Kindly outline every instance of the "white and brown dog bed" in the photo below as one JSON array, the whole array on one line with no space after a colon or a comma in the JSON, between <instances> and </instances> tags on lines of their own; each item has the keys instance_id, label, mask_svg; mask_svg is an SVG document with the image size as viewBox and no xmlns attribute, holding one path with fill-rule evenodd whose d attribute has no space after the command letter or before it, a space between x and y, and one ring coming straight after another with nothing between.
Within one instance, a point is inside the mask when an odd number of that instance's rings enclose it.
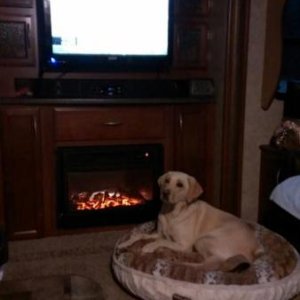
<instances>
[{"instance_id":1,"label":"white and brown dog bed","mask_svg":"<svg viewBox=\"0 0 300 300\"><path fill-rule=\"evenodd\" d=\"M152 253L142 253L141 248L151 240L139 240L130 246L123 248L118 247L120 243L126 241L133 235L140 233L151 233L155 228L155 222L148 222L136 227L119 241L115 247L112 260L112 265L116 278L125 288L138 297L145 300L267 300L287 300L291 299L300 292L300 261L299 256L295 249L282 237L259 225L254 224L257 236L264 249L264 254L259 257L249 268L230 271L215 271L205 272L200 265L202 258L198 253L190 252L191 253L178 252L161 247Z\"/></svg>"}]
</instances>

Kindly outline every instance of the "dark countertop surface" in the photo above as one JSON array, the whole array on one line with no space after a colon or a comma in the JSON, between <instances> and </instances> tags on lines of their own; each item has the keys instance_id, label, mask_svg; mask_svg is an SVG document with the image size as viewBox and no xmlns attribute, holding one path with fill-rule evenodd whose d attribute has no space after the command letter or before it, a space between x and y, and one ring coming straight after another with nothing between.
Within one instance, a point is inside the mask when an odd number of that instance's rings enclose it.
<instances>
[{"instance_id":1,"label":"dark countertop surface","mask_svg":"<svg viewBox=\"0 0 300 300\"><path fill-rule=\"evenodd\" d=\"M96 98L36 98L28 97L12 98L4 97L0 98L0 105L84 105L92 105L96 106L107 105L149 105L172 104L195 104L213 102L215 101L213 97L209 97L196 97L160 98Z\"/></svg>"}]
</instances>

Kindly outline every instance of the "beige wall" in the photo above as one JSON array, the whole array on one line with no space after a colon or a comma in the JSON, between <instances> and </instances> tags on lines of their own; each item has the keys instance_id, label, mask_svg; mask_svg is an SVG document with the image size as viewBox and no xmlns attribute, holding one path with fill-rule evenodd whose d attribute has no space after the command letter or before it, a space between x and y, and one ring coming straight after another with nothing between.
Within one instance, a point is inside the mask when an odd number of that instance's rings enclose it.
<instances>
[{"instance_id":1,"label":"beige wall","mask_svg":"<svg viewBox=\"0 0 300 300\"><path fill-rule=\"evenodd\" d=\"M248 62L245 117L244 140L243 166L242 193L242 201L241 214L243 218L250 220L256 220L257 216L258 203L259 183L260 156L259 145L268 143L275 128L280 122L282 114L282 102L275 100L271 106L267 111L262 110L260 104L262 82L264 51L265 27L267 0L252 0L251 6L250 27Z\"/></svg>"}]
</instances>

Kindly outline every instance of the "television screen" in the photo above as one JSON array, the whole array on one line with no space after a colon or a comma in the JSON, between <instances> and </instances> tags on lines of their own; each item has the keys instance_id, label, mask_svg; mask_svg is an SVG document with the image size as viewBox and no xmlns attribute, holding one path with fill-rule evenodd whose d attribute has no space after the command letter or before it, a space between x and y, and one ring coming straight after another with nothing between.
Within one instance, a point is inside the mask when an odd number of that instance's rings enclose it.
<instances>
[{"instance_id":1,"label":"television screen","mask_svg":"<svg viewBox=\"0 0 300 300\"><path fill-rule=\"evenodd\" d=\"M127 69L144 69L160 67L170 61L171 49L171 15L170 0L43 0L40 12L40 20L39 24L42 66L46 70L54 70L77 71L81 69L111 70Z\"/></svg>"}]
</instances>

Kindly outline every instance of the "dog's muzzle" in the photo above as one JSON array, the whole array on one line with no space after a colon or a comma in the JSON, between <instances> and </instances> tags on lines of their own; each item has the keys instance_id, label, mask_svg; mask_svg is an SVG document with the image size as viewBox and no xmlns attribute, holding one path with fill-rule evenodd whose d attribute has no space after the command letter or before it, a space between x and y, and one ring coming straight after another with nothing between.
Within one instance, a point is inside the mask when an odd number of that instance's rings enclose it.
<instances>
[{"instance_id":1,"label":"dog's muzzle","mask_svg":"<svg viewBox=\"0 0 300 300\"><path fill-rule=\"evenodd\" d=\"M170 190L166 189L164 190L162 190L161 193L162 200L168 201L169 199L170 194Z\"/></svg>"}]
</instances>

